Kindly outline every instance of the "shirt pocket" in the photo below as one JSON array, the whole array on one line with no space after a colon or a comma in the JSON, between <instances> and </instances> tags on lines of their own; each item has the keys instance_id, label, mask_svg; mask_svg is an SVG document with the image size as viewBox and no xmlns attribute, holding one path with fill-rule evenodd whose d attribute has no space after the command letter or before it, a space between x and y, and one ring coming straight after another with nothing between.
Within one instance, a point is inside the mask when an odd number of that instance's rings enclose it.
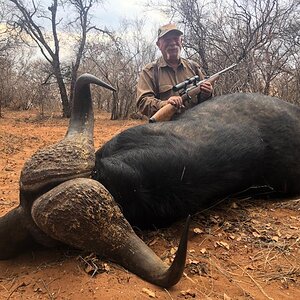
<instances>
[{"instance_id":1,"label":"shirt pocket","mask_svg":"<svg viewBox=\"0 0 300 300\"><path fill-rule=\"evenodd\" d=\"M174 87L171 85L160 85L159 88L160 97L162 100L166 100L174 94L172 88Z\"/></svg>"}]
</instances>

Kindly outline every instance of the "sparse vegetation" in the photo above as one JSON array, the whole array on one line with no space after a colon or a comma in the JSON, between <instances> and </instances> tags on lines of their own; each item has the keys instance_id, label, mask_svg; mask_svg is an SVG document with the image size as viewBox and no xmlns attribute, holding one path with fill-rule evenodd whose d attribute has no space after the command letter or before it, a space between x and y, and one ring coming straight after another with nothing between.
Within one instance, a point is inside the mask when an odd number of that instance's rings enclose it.
<instances>
[{"instance_id":1,"label":"sparse vegetation","mask_svg":"<svg viewBox=\"0 0 300 300\"><path fill-rule=\"evenodd\" d=\"M150 37L144 35L145 20L121 23L119 32L114 32L108 28L100 29L91 17L94 9L102 9L101 1L64 1L60 3L54 0L48 9L40 3L15 0L10 0L8 6L6 2L0 1L0 66L3 71L0 75L0 107L9 107L15 109L39 108L41 113L58 106L64 116L68 116L72 95L74 80L80 73L89 72L107 81L117 88L117 92L113 95L104 92L94 97L98 108L110 112L112 119L126 118L135 112L135 84L141 68L156 57L157 51L155 44L156 32ZM171 0L159 1L151 0L149 5L153 12L162 11L169 16L171 22L177 22L185 32L185 55L200 62L207 74L212 74L233 63L241 60L238 68L222 77L216 85L216 95L237 91L262 93L277 96L290 102L299 104L300 88L300 50L300 5L298 0L233 0L227 1ZM69 15L63 13L66 8L74 13ZM42 24L39 20L49 20ZM63 15L60 19L55 14Z\"/></svg>"}]
</instances>

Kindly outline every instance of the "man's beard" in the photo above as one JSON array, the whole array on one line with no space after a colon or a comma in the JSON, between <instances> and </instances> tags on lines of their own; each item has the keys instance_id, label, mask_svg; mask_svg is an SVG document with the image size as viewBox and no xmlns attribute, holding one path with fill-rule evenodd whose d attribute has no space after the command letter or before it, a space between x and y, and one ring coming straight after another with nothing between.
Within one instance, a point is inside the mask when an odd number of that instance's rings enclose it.
<instances>
[{"instance_id":1,"label":"man's beard","mask_svg":"<svg viewBox=\"0 0 300 300\"><path fill-rule=\"evenodd\" d=\"M177 51L176 60L179 61L180 57L180 48L178 47L176 47ZM171 57L170 53L168 52L168 48L166 52L167 56L167 61L169 61Z\"/></svg>"}]
</instances>

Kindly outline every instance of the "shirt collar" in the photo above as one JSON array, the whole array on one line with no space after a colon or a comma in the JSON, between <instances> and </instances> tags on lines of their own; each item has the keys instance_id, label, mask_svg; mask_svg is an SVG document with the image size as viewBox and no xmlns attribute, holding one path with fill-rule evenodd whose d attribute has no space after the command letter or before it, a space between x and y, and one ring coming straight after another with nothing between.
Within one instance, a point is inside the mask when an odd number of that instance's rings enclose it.
<instances>
[{"instance_id":1,"label":"shirt collar","mask_svg":"<svg viewBox=\"0 0 300 300\"><path fill-rule=\"evenodd\" d=\"M165 60L163 56L161 56L158 61L158 66L161 67L169 67L169 66ZM180 62L179 67L183 66L181 67L185 68L186 66L183 59L181 58L180 57Z\"/></svg>"}]
</instances>

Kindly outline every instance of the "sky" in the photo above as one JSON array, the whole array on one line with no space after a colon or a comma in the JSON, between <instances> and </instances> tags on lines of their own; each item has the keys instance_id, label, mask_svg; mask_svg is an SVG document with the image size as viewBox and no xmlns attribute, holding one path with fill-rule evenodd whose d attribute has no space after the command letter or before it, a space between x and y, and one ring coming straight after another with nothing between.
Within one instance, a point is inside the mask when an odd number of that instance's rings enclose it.
<instances>
[{"instance_id":1,"label":"sky","mask_svg":"<svg viewBox=\"0 0 300 300\"><path fill-rule=\"evenodd\" d=\"M168 23L170 21L167 17L157 10L146 8L146 4L150 0L102 0L102 4L94 4L90 12L92 16L92 23L101 28L106 28L113 31L117 31L121 27L121 23L124 18L128 20L135 20L140 19L144 20L145 24L145 35L150 37L156 36L157 31L160 26ZM35 2L39 2L43 6L48 14L47 8L52 2L52 0L35 0ZM61 12L61 15L58 15L58 18L64 18L66 13L68 14L67 10ZM160 0L160 4L164 0Z\"/></svg>"},{"instance_id":2,"label":"sky","mask_svg":"<svg viewBox=\"0 0 300 300\"><path fill-rule=\"evenodd\" d=\"M151 41L156 38L157 31L160 26L165 24L169 22L167 17L165 16L157 10L151 10L144 5L150 0L103 0L103 4L93 6L90 12L92 16L92 23L98 27L104 29L105 27L109 30L117 32L119 28L120 30L122 20L125 18L130 21L140 19L144 20L145 24L143 35ZM48 13L47 8L52 2L52 0L38 0L41 4ZM62 11L62 15L58 16L58 18L65 17L64 14L69 13L66 11ZM64 40L67 46L69 43L67 37ZM40 49L37 49L38 54Z\"/></svg>"},{"instance_id":3,"label":"sky","mask_svg":"<svg viewBox=\"0 0 300 300\"><path fill-rule=\"evenodd\" d=\"M145 4L148 0L105 0L103 7L93 11L97 22L101 22L99 24L105 25L110 28L117 29L120 25L122 19L125 18L132 20L139 18L142 18L146 23L146 30L151 31L154 27L157 30L159 26L168 23L168 18L159 12L151 10L145 8Z\"/></svg>"}]
</instances>

